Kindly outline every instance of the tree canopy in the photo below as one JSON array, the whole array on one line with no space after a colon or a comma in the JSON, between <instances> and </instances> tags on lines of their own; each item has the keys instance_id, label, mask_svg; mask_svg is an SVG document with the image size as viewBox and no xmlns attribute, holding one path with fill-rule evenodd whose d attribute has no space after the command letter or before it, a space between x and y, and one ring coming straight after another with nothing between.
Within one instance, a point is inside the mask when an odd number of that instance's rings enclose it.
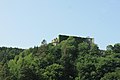
<instances>
[{"instance_id":1,"label":"tree canopy","mask_svg":"<svg viewBox=\"0 0 120 80\"><path fill-rule=\"evenodd\" d=\"M47 44L46 40L43 40L41 45L40 46L36 46L33 48L25 49L13 48L1 47L0 50L0 80L119 80L120 78L120 43L116 43L115 45L108 45L106 48L106 50L100 50L97 44L91 43L93 44L90 44L86 42L79 42L74 39L74 37L69 37L68 39L61 41L59 44L55 45L51 44L53 43L49 43Z\"/></svg>"}]
</instances>

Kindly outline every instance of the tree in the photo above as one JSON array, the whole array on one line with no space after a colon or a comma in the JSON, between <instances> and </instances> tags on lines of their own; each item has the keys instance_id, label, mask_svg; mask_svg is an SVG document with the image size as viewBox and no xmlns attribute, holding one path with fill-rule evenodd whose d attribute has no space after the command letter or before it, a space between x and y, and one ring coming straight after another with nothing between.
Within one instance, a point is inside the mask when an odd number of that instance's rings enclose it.
<instances>
[{"instance_id":1,"label":"tree","mask_svg":"<svg viewBox=\"0 0 120 80\"><path fill-rule=\"evenodd\" d=\"M62 55L61 59L61 63L64 67L64 71L65 77L66 80L74 80L74 79L76 75L76 67L74 66L74 62L77 56L77 47L76 49L77 44L74 38L73 37L69 37L69 38L61 43L62 44L61 49Z\"/></svg>"},{"instance_id":2,"label":"tree","mask_svg":"<svg viewBox=\"0 0 120 80\"><path fill-rule=\"evenodd\" d=\"M112 51L113 50L113 46L111 45L109 45L105 48L109 51Z\"/></svg>"},{"instance_id":3,"label":"tree","mask_svg":"<svg viewBox=\"0 0 120 80\"><path fill-rule=\"evenodd\" d=\"M2 67L1 65L0 74L0 80L6 80L6 78L10 76L10 74L9 69L7 64L5 63Z\"/></svg>"},{"instance_id":4,"label":"tree","mask_svg":"<svg viewBox=\"0 0 120 80\"><path fill-rule=\"evenodd\" d=\"M103 77L99 80L120 80L120 70L116 70L115 72L107 73L103 76L105 77Z\"/></svg>"},{"instance_id":5,"label":"tree","mask_svg":"<svg viewBox=\"0 0 120 80\"><path fill-rule=\"evenodd\" d=\"M113 51L116 53L120 53L120 43L118 43L114 45Z\"/></svg>"},{"instance_id":6,"label":"tree","mask_svg":"<svg viewBox=\"0 0 120 80\"><path fill-rule=\"evenodd\" d=\"M39 78L37 74L36 74L34 69L29 68L29 66L25 67L22 67L22 69L20 69L20 73L19 80L39 80Z\"/></svg>"},{"instance_id":7,"label":"tree","mask_svg":"<svg viewBox=\"0 0 120 80\"><path fill-rule=\"evenodd\" d=\"M94 56L100 56L101 55L100 52L99 48L96 44L92 43L91 46L90 50L90 54Z\"/></svg>"},{"instance_id":8,"label":"tree","mask_svg":"<svg viewBox=\"0 0 120 80\"><path fill-rule=\"evenodd\" d=\"M90 47L88 43L86 42L82 42L84 43L79 43L78 45L78 49L79 55L85 55L89 53Z\"/></svg>"},{"instance_id":9,"label":"tree","mask_svg":"<svg viewBox=\"0 0 120 80\"><path fill-rule=\"evenodd\" d=\"M43 41L42 40L41 45L47 45L47 42L44 38Z\"/></svg>"},{"instance_id":10,"label":"tree","mask_svg":"<svg viewBox=\"0 0 120 80\"><path fill-rule=\"evenodd\" d=\"M47 67L46 68L44 73L43 74L43 75L45 79L46 80L63 80L64 78L63 69L64 69L62 65L57 64L53 64Z\"/></svg>"}]
</instances>

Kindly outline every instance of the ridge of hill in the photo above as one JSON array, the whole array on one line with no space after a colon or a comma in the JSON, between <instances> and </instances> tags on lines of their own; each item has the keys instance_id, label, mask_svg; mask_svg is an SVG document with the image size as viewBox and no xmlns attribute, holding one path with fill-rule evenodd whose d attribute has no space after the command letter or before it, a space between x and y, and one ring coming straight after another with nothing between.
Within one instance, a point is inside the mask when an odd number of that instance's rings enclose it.
<instances>
[{"instance_id":1,"label":"ridge of hill","mask_svg":"<svg viewBox=\"0 0 120 80\"><path fill-rule=\"evenodd\" d=\"M40 43L42 43L39 47L37 46L33 48L25 49L14 48L0 47L0 80L119 80L120 78L120 43L116 43L115 45L109 45L105 48L107 48L107 50L100 50L96 43L89 43L89 42L85 40L81 41L77 41L75 37L71 36L70 36L65 39L61 40L58 44L54 45L53 42L47 44L46 40L44 40Z\"/></svg>"}]
</instances>

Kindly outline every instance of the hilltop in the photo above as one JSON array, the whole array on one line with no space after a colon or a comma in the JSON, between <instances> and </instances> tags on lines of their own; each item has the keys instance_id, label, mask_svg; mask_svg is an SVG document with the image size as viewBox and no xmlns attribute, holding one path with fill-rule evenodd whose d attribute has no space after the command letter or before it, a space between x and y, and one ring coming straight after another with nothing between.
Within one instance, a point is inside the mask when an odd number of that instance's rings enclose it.
<instances>
[{"instance_id":1,"label":"hilltop","mask_svg":"<svg viewBox=\"0 0 120 80\"><path fill-rule=\"evenodd\" d=\"M118 80L120 79L120 43L116 43L115 45L109 45L105 48L107 48L107 50L100 50L97 44L94 43L94 38L90 38L86 37L87 38L74 36L59 35L58 38L53 39L52 42L47 44L46 40L44 40L41 42L42 44L33 48L25 49L13 48L1 47L0 50L0 80L115 80L113 79Z\"/></svg>"}]
</instances>

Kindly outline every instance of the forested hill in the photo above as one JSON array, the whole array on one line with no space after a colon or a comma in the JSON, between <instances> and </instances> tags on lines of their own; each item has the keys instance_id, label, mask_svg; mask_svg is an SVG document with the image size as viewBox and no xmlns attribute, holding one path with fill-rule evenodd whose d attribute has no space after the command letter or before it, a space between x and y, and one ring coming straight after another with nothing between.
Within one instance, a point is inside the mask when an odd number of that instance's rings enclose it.
<instances>
[{"instance_id":1,"label":"forested hill","mask_svg":"<svg viewBox=\"0 0 120 80\"><path fill-rule=\"evenodd\" d=\"M76 42L75 38L71 37L67 38L69 39L63 41L56 45L54 45L51 43L48 44L43 42L42 46L27 49L9 48L5 47L1 47L0 50L0 80L120 80L120 44L118 43L114 45L108 45L104 51L99 49L99 48L96 44L92 43L93 44L89 44L86 42Z\"/></svg>"}]
</instances>

